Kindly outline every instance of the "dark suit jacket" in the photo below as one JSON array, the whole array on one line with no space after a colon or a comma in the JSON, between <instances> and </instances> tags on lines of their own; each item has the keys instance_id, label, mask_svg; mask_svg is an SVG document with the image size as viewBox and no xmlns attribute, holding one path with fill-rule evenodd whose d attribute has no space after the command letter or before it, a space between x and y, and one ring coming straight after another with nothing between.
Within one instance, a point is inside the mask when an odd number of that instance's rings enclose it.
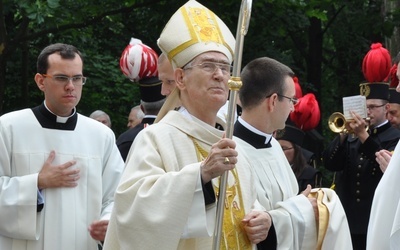
<instances>
[{"instance_id":1,"label":"dark suit jacket","mask_svg":"<svg viewBox=\"0 0 400 250\"><path fill-rule=\"evenodd\" d=\"M339 197L345 210L349 225L352 234L366 234L368 226L370 211L375 190L383 174L379 166L375 159L375 153L381 149L394 150L400 137L400 130L393 128L389 122L384 125L370 132L368 139L362 144L358 138L353 138L350 134L341 145L339 136L330 143L323 154L323 159L325 167L332 171L339 171L336 175L336 186L335 190Z\"/></svg>"},{"instance_id":2,"label":"dark suit jacket","mask_svg":"<svg viewBox=\"0 0 400 250\"><path fill-rule=\"evenodd\" d=\"M146 126L154 123L155 118L150 118L147 117L143 118L142 122L134 127L126 131L119 136L116 142L117 146L124 161L126 161L127 156L131 146L138 133Z\"/></svg>"}]
</instances>

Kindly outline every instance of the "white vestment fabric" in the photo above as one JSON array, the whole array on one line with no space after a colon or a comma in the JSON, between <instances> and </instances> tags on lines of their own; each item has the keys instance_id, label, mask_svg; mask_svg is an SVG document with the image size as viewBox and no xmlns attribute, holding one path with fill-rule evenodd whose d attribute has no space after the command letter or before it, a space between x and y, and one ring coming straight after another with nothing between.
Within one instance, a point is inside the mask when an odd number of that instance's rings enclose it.
<instances>
[{"instance_id":1,"label":"white vestment fabric","mask_svg":"<svg viewBox=\"0 0 400 250\"><path fill-rule=\"evenodd\" d=\"M258 179L255 183L259 201L262 205L272 217L277 237L277 249L291 249L296 250L303 249L307 250L316 249L317 243L317 230L314 212L311 204L307 197L303 195L298 195L298 185L294 174L282 150L280 145L275 138L270 139L272 147L257 149L240 139L235 137L234 139L239 147L244 150ZM329 211L329 225L321 249L352 249L350 234L345 213L337 195L333 190L323 189L325 195L324 202Z\"/></svg>"},{"instance_id":2,"label":"white vestment fabric","mask_svg":"<svg viewBox=\"0 0 400 250\"><path fill-rule=\"evenodd\" d=\"M111 213L114 193L123 170L124 164L115 144L115 137L112 131L104 125L92 119L78 114L77 119L77 124L74 131L43 128L30 108L5 114L0 119L0 250L97 250L97 242L92 239L88 231L88 227L94 220L108 219ZM69 188L52 188L41 190L44 200L44 206L41 212L37 212L38 174L53 149L55 153L55 158L51 165L59 165L72 160L77 162L71 167L80 169L80 176L77 187Z\"/></svg>"},{"instance_id":3,"label":"white vestment fabric","mask_svg":"<svg viewBox=\"0 0 400 250\"><path fill-rule=\"evenodd\" d=\"M367 238L367 250L373 250L377 249L382 250L397 250L400 246L400 193L397 189L400 178L400 169L399 165L400 159L400 149L399 144L396 147L388 166L375 191L368 227Z\"/></svg>"},{"instance_id":4,"label":"white vestment fabric","mask_svg":"<svg viewBox=\"0 0 400 250\"><path fill-rule=\"evenodd\" d=\"M126 167L116 192L115 203L105 241L104 250L133 249L161 249L165 250L188 249L194 250L199 249L210 250L212 246L212 238L215 226L216 204L205 205L201 181L200 166L193 139L208 153L211 146L223 137L223 131L218 130L197 119L175 111L170 111L160 122L150 126L139 133L132 146L126 162ZM240 149L236 148L239 153L236 169L239 176L244 205L245 215L251 211L256 203L256 194L248 164L241 157ZM231 173L229 178L228 185L231 179ZM258 205L257 209L261 209Z\"/></svg>"}]
</instances>

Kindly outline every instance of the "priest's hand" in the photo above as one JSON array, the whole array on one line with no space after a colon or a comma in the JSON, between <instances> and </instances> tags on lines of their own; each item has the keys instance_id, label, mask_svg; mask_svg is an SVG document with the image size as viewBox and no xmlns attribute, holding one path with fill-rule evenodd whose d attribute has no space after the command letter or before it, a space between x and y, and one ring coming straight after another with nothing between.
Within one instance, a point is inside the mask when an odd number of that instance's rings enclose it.
<instances>
[{"instance_id":1,"label":"priest's hand","mask_svg":"<svg viewBox=\"0 0 400 250\"><path fill-rule=\"evenodd\" d=\"M231 139L223 138L215 144L213 144L207 158L202 162L201 167L201 176L204 183L207 183L213 179L213 178L221 176L225 171L230 170L234 168L237 161L237 156L238 154L236 150L235 151L236 143Z\"/></svg>"},{"instance_id":2,"label":"priest's hand","mask_svg":"<svg viewBox=\"0 0 400 250\"><path fill-rule=\"evenodd\" d=\"M383 173L385 172L392 156L392 153L387 150L381 150L375 153L376 157L376 160L379 165L380 168Z\"/></svg>"},{"instance_id":3,"label":"priest's hand","mask_svg":"<svg viewBox=\"0 0 400 250\"><path fill-rule=\"evenodd\" d=\"M80 170L71 168L77 161L69 161L63 164L59 165L51 165L55 157L55 152L51 151L49 156L38 175L38 188L41 189L63 187L73 187L77 186L77 182L81 176L79 174Z\"/></svg>"},{"instance_id":4,"label":"priest's hand","mask_svg":"<svg viewBox=\"0 0 400 250\"><path fill-rule=\"evenodd\" d=\"M89 226L88 230L92 238L95 240L103 242L105 238L106 233L109 222L109 220L101 220L99 221L95 221Z\"/></svg>"},{"instance_id":5,"label":"priest's hand","mask_svg":"<svg viewBox=\"0 0 400 250\"><path fill-rule=\"evenodd\" d=\"M314 212L315 220L317 224L316 225L320 224L319 223L319 212L317 200L316 198L310 197L309 196L311 192L312 187L308 183L307 187L301 194L306 196L310 202L313 208Z\"/></svg>"},{"instance_id":6,"label":"priest's hand","mask_svg":"<svg viewBox=\"0 0 400 250\"><path fill-rule=\"evenodd\" d=\"M266 239L268 235L269 230L272 224L272 219L270 215L266 212L264 211L253 211L243 217L242 223L244 224L244 228L250 241L254 244L257 244Z\"/></svg>"}]
</instances>

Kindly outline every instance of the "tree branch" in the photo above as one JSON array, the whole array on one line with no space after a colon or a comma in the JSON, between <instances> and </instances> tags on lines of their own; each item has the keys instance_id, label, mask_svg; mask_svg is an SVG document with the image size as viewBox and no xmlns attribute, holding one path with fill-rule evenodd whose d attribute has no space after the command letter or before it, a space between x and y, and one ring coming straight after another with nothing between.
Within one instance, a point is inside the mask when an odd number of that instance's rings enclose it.
<instances>
[{"instance_id":1,"label":"tree branch","mask_svg":"<svg viewBox=\"0 0 400 250\"><path fill-rule=\"evenodd\" d=\"M340 12L344 9L345 5L342 5L336 12L333 16L328 22L325 27L322 31L322 35L324 35L329 28L336 19Z\"/></svg>"},{"instance_id":2,"label":"tree branch","mask_svg":"<svg viewBox=\"0 0 400 250\"><path fill-rule=\"evenodd\" d=\"M64 25L59 26L55 26L51 28L45 29L38 32L19 37L11 42L13 43L17 43L21 41L28 40L33 40L37 38L45 35L49 33L53 33L63 31L70 29L74 29L87 27L94 23L101 21L105 17L124 13L128 13L132 11L137 8L140 8L152 5L160 2L164 0L147 0L143 3L135 4L131 6L104 12L96 16L87 19L82 22L76 23L71 23Z\"/></svg>"}]
</instances>

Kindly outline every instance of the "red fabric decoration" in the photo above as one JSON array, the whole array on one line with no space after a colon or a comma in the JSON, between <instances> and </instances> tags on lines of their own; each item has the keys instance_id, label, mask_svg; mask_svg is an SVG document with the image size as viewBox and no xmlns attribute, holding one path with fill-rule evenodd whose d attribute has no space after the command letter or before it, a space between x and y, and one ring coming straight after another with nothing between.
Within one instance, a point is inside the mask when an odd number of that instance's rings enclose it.
<instances>
[{"instance_id":1,"label":"red fabric decoration","mask_svg":"<svg viewBox=\"0 0 400 250\"><path fill-rule=\"evenodd\" d=\"M314 94L309 93L298 99L299 103L295 107L294 111L290 113L290 119L296 126L304 131L312 130L319 124L320 120L320 111L318 103Z\"/></svg>"},{"instance_id":2,"label":"red fabric decoration","mask_svg":"<svg viewBox=\"0 0 400 250\"><path fill-rule=\"evenodd\" d=\"M398 68L397 64L394 64L390 70L389 76L390 84L389 88L396 88L398 86L399 82L399 81L396 74L397 74L397 66Z\"/></svg>"},{"instance_id":3,"label":"red fabric decoration","mask_svg":"<svg viewBox=\"0 0 400 250\"><path fill-rule=\"evenodd\" d=\"M389 53L387 49L383 48L381 43L373 43L371 46L371 50L367 53L363 60L362 69L365 79L369 82L383 82L387 77L389 73L391 66L391 58Z\"/></svg>"},{"instance_id":4,"label":"red fabric decoration","mask_svg":"<svg viewBox=\"0 0 400 250\"><path fill-rule=\"evenodd\" d=\"M302 90L297 77L295 75L293 78L295 85L295 92L296 98L301 98L303 95Z\"/></svg>"},{"instance_id":5,"label":"red fabric decoration","mask_svg":"<svg viewBox=\"0 0 400 250\"><path fill-rule=\"evenodd\" d=\"M156 76L158 75L157 66L158 55L155 51L148 46L144 44L139 39L131 38L129 45L123 50L120 60L120 67L124 75L130 79L136 82L144 78Z\"/></svg>"}]
</instances>

